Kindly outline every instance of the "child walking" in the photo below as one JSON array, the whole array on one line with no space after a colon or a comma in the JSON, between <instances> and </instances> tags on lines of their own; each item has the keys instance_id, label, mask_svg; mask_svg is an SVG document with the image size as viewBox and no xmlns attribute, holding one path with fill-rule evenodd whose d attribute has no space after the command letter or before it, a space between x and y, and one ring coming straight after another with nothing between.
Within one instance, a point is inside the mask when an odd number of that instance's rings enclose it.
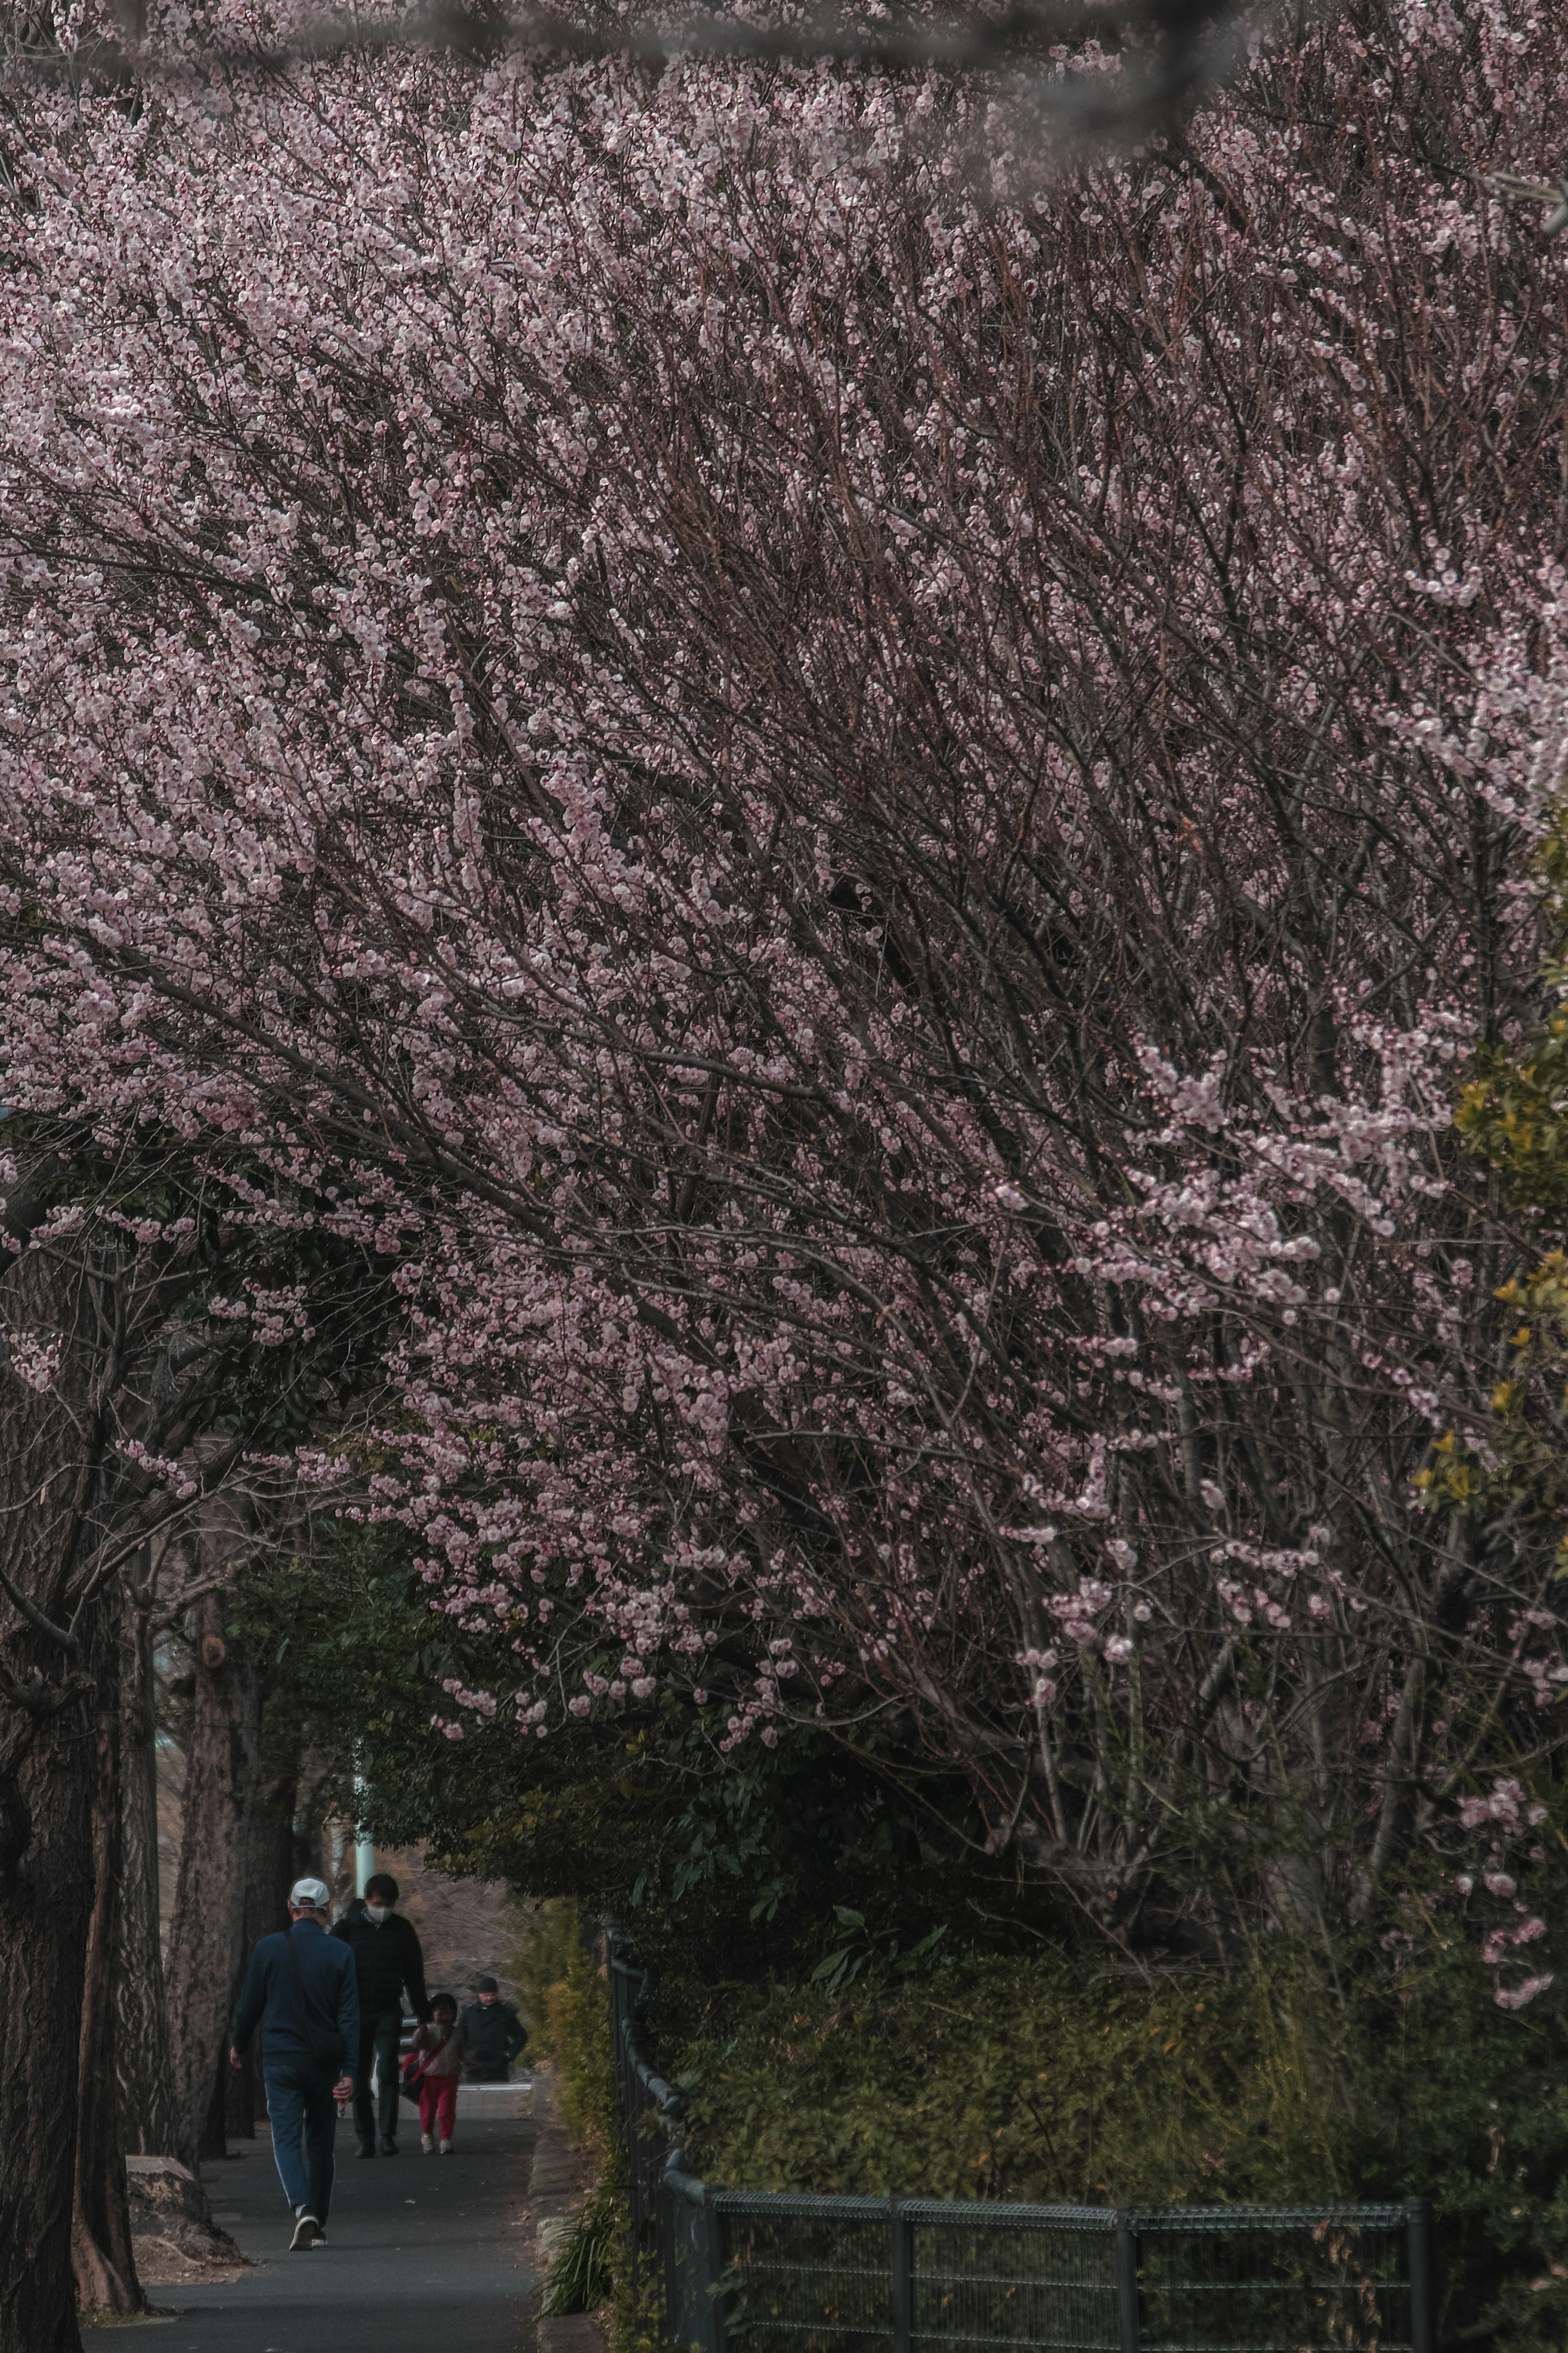
<instances>
[{"instance_id":1,"label":"child walking","mask_svg":"<svg viewBox=\"0 0 1568 2353\"><path fill-rule=\"evenodd\" d=\"M413 2039L412 2051L425 2054L419 2080L419 2113L423 2153L432 2154L437 2146L435 2132L439 2129L439 2154L450 2154L455 2122L458 2087L461 2066L460 2040L456 2031L457 2004L451 1993L438 1992L432 1998L432 2022L418 2029Z\"/></svg>"}]
</instances>

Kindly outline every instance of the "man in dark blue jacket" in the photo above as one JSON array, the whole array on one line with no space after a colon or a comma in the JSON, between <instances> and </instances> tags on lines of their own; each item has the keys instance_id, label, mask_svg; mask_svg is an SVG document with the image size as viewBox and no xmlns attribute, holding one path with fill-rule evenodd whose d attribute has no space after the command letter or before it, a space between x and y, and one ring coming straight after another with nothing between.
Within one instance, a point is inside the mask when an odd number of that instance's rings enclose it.
<instances>
[{"instance_id":1,"label":"man in dark blue jacket","mask_svg":"<svg viewBox=\"0 0 1568 2353\"><path fill-rule=\"evenodd\" d=\"M297 1882L289 1894L290 1929L260 1938L252 1954L234 2019L229 2059L236 2068L258 2021L263 2029L263 2074L275 2160L295 2221L291 2251L305 2251L323 2242L334 2175L333 2152L337 2102L352 2095L351 2055L359 2049L359 2002L353 1955L326 1933L331 1896L324 1883L308 1877Z\"/></svg>"}]
</instances>

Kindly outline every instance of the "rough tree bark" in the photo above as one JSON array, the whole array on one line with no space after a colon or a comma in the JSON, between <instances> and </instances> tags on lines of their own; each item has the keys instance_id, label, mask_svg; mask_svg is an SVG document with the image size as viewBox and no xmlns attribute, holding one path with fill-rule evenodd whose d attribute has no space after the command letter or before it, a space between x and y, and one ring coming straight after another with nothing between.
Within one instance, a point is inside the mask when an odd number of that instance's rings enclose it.
<instances>
[{"instance_id":1,"label":"rough tree bark","mask_svg":"<svg viewBox=\"0 0 1568 2353\"><path fill-rule=\"evenodd\" d=\"M91 1746L80 1700L35 1727L24 1756L14 1735L0 1769L6 1772L5 1819L0 1841L0 2010L5 2024L0 2063L0 2108L6 2124L0 2144L0 2353L79 2353L71 2232L76 2145L76 2083L88 1927L92 1907ZM11 1654L26 1673L29 1646L16 1642Z\"/></svg>"},{"instance_id":2,"label":"rough tree bark","mask_svg":"<svg viewBox=\"0 0 1568 2353\"><path fill-rule=\"evenodd\" d=\"M133 2267L115 2075L123 1831L120 1769L123 1572L174 1511L155 1480L127 1465L121 1439L180 1444L181 1371L199 1359L164 1314L160 1271L142 1271L119 1242L43 1226L37 1198L24 1182L3 1205L7 1232L25 1247L0 1280L0 2353L79 2353L77 2296L122 2311L143 2309ZM79 2095L88 2103L84 2129L78 2133ZM234 1451L212 1470L216 1488Z\"/></svg>"},{"instance_id":3,"label":"rough tree bark","mask_svg":"<svg viewBox=\"0 0 1568 2353\"><path fill-rule=\"evenodd\" d=\"M121 2126L127 2148L136 2154L174 2156L194 2169L195 2147L182 2146L174 2094L160 1925L159 1843L153 1667L153 1591L145 1581L131 1593L123 1628L121 1711L123 1837L121 1947L116 2052Z\"/></svg>"},{"instance_id":4,"label":"rough tree bark","mask_svg":"<svg viewBox=\"0 0 1568 2353\"><path fill-rule=\"evenodd\" d=\"M323 1831L320 1823L312 1820L306 1820L298 1823L293 1835L291 1881L307 1876L323 1878L327 1875L326 1845Z\"/></svg>"},{"instance_id":5,"label":"rough tree bark","mask_svg":"<svg viewBox=\"0 0 1568 2353\"><path fill-rule=\"evenodd\" d=\"M223 1597L211 1591L196 1601L194 1612L195 1715L187 1761L182 1850L166 1973L168 2015L174 2062L176 2126L184 2144L201 2151L215 2105L221 2125L222 2107L215 2099L244 1919L246 1849L258 1773L258 1682L237 1645L225 1636Z\"/></svg>"},{"instance_id":6,"label":"rough tree bark","mask_svg":"<svg viewBox=\"0 0 1568 2353\"><path fill-rule=\"evenodd\" d=\"M88 1504L90 1464L81 1434L93 1424L91 1350L79 1326L86 1313L58 1265L39 1255L16 1262L0 1280L0 1316L9 1335L45 1331L65 1336L52 1388L42 1392L0 1367L0 1406L6 1437L0 1450L0 1567L9 1586L0 1594L0 2353L79 2353L71 2245L79 2050L88 1931L94 1894L92 1791L97 1757L89 1701L91 1634L79 1618L74 1632L61 1621L72 1551Z\"/></svg>"},{"instance_id":7,"label":"rough tree bark","mask_svg":"<svg viewBox=\"0 0 1568 2353\"><path fill-rule=\"evenodd\" d=\"M79 2043L77 2123L71 2243L77 2297L82 2308L135 2316L149 2308L137 2277L132 2238L117 2073L117 1989L122 1956L121 1619L124 1599L112 1587L94 1611L92 1734L95 1760L91 1815L93 1898L88 1937Z\"/></svg>"},{"instance_id":8,"label":"rough tree bark","mask_svg":"<svg viewBox=\"0 0 1568 2353\"><path fill-rule=\"evenodd\" d=\"M274 1757L265 1765L251 1813L247 1848L245 1902L239 1967L241 1972L254 1945L261 1937L288 1926L287 1895L295 1877L293 1819L297 1787L297 1763L291 1758L280 1763ZM254 2038L240 2070L227 2070L226 2130L231 2137L254 2137L257 2117L264 2112L258 2045Z\"/></svg>"}]
</instances>

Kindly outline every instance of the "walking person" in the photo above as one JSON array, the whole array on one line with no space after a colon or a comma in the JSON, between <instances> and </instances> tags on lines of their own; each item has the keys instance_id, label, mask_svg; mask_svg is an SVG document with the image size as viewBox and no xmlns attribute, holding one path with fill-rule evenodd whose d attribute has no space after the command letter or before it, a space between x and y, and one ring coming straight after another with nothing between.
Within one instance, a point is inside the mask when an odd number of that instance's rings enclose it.
<instances>
[{"instance_id":1,"label":"walking person","mask_svg":"<svg viewBox=\"0 0 1568 2353\"><path fill-rule=\"evenodd\" d=\"M464 2079L470 2082L507 2082L510 2077L510 2064L524 2046L528 2036L512 2004L501 2002L496 1979L485 1974L474 1980L479 2000L463 2010L459 2022Z\"/></svg>"},{"instance_id":2,"label":"walking person","mask_svg":"<svg viewBox=\"0 0 1568 2353\"><path fill-rule=\"evenodd\" d=\"M419 2111L423 2153L431 2155L437 2147L436 2133L439 2133L439 2154L450 2154L455 2127L458 2086L462 2065L462 2041L457 2028L458 2006L453 1995L440 1991L431 1998L432 2021L419 2028L413 2038L413 2052L425 2054L419 2074Z\"/></svg>"},{"instance_id":3,"label":"walking person","mask_svg":"<svg viewBox=\"0 0 1568 2353\"><path fill-rule=\"evenodd\" d=\"M395 1912L399 1894L397 1881L386 1873L370 1877L363 1898L353 1903L331 1933L351 1951L357 1978L361 2023L354 2060L353 2105L357 2158L370 2158L379 2153L396 2157L403 1992L406 1989L411 2009L421 2026L430 2019L420 1940L411 1925ZM374 2105L371 2088L373 2068L377 2080Z\"/></svg>"},{"instance_id":4,"label":"walking person","mask_svg":"<svg viewBox=\"0 0 1568 2353\"><path fill-rule=\"evenodd\" d=\"M290 2251L302 2252L323 2244L333 2181L336 2104L352 2091L347 2055L359 2047L359 2000L352 1957L327 1934L331 1895L323 1882L307 1877L296 1883L289 1894L290 1927L260 1938L252 1953L233 2021L228 2057L236 2070L258 2023L263 2032L263 2077L275 2161L295 2221Z\"/></svg>"}]
</instances>

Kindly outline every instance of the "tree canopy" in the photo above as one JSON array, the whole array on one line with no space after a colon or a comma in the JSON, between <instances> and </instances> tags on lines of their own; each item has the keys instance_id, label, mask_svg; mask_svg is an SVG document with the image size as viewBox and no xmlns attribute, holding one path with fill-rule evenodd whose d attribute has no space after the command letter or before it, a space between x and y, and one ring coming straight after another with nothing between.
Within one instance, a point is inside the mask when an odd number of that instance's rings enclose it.
<instances>
[{"instance_id":1,"label":"tree canopy","mask_svg":"<svg viewBox=\"0 0 1568 2353\"><path fill-rule=\"evenodd\" d=\"M1474 1841L1461 1805L1555 1757L1563 1680L1553 1537L1536 1513L1431 1509L1439 1447L1485 1445L1510 1340L1503 1288L1533 1248L1451 1121L1458 1082L1539 1021L1542 934L1527 871L1563 763L1561 263L1490 175L1536 168L1562 79L1561 26L1476 0L1444 20L1384 1L1264 43L1220 98L1136 156L1062 170L972 135L982 92L944 78L722 64L672 73L401 53L150 86L137 105L19 101L5 221L5 375L0 441L6 1091L27 1116L172 1132L215 1166L254 1165L256 1221L373 1261L397 1303L374 1429L307 1451L370 1522L395 1525L464 1657L434 1730L456 1745L499 1725L567 1758L582 1728L734 1761L802 1737L858 1757L952 1850L1009 1859L1098 1936L1219 1953L1249 1907L1281 1924L1372 1911L1416 1851L1460 1869ZM297 1280L210 1303L275 1343L309 1310Z\"/></svg>"}]
</instances>

